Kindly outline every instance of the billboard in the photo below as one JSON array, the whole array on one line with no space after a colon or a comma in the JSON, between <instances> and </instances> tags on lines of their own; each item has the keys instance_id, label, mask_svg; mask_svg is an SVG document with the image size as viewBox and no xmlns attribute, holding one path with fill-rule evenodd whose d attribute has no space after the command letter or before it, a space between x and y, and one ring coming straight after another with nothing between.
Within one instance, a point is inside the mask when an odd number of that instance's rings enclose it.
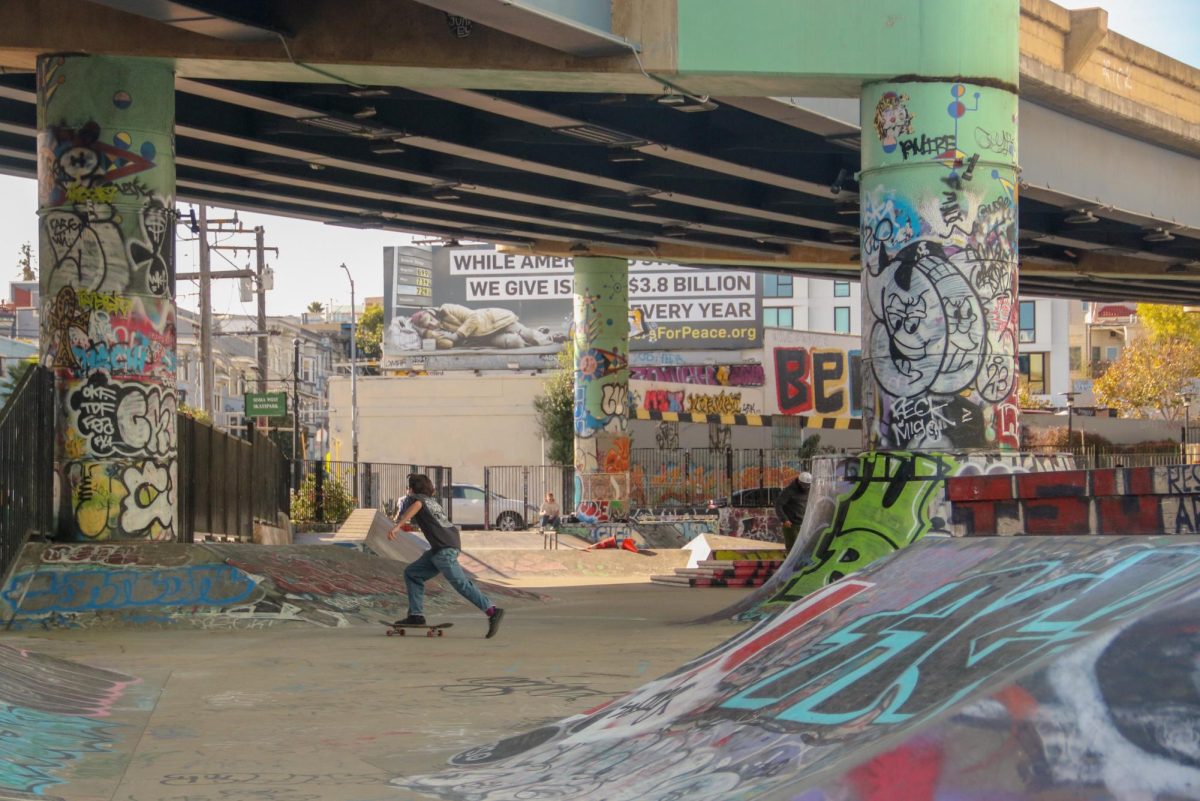
<instances>
[{"instance_id":1,"label":"billboard","mask_svg":"<svg viewBox=\"0 0 1200 801\"><path fill-rule=\"evenodd\" d=\"M384 247L384 302L385 320L391 321L397 308L411 309L432 306L432 286L431 252L427 249L411 246Z\"/></svg>"},{"instance_id":2,"label":"billboard","mask_svg":"<svg viewBox=\"0 0 1200 801\"><path fill-rule=\"evenodd\" d=\"M385 248L385 260L385 292L392 308L385 307L384 366L422 354L433 356L503 354L510 356L557 353L569 336L573 315L573 261L568 258L501 253L488 246L460 248L433 248L430 269L431 293L410 303L395 289L400 279L396 251L409 249ZM761 346L761 280L754 271L723 268L696 268L661 262L634 261L629 268L630 350L747 349Z\"/></svg>"}]
</instances>

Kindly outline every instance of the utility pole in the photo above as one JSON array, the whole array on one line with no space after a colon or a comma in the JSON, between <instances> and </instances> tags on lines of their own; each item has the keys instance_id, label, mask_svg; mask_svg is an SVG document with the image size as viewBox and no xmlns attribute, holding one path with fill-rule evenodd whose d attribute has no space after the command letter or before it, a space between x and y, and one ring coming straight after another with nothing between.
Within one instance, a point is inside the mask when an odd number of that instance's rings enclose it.
<instances>
[{"instance_id":1,"label":"utility pole","mask_svg":"<svg viewBox=\"0 0 1200 801\"><path fill-rule=\"evenodd\" d=\"M198 220L200 245L199 251L200 293L200 345L202 369L201 386L202 398L201 409L211 417L213 412L214 374L212 351L211 310L211 278L206 206L200 203Z\"/></svg>"},{"instance_id":2,"label":"utility pole","mask_svg":"<svg viewBox=\"0 0 1200 801\"><path fill-rule=\"evenodd\" d=\"M200 280L200 319L201 383L201 408L212 415L215 390L215 372L212 349L213 338L211 296L212 280L238 278L256 280L258 288L257 336L266 336L265 299L265 250L274 251L278 256L278 248L263 247L264 229L260 226L252 230L256 234L257 270L224 270L213 272L211 268L211 251L216 250L250 250L245 246L211 245L208 239L209 230L232 235L250 233L251 229L242 228L236 212L230 219L207 219L207 206L200 204L196 223L192 230L198 234L200 248L199 255L199 273L177 273L176 280ZM266 392L267 353L266 340L258 342L258 391ZM229 229L225 228L226 223L235 227ZM210 225L218 226L210 229Z\"/></svg>"},{"instance_id":3,"label":"utility pole","mask_svg":"<svg viewBox=\"0 0 1200 801\"><path fill-rule=\"evenodd\" d=\"M299 385L301 376L300 369L300 356L301 338L293 338L294 356L293 366L292 401L293 433L292 440L292 483L294 491L299 488L301 480L301 469L302 457L300 449Z\"/></svg>"},{"instance_id":4,"label":"utility pole","mask_svg":"<svg viewBox=\"0 0 1200 801\"><path fill-rule=\"evenodd\" d=\"M352 455L356 505L361 505L361 495L358 477L358 463L359 459L358 442L357 370L357 347L356 343L357 327L357 322L354 281L347 266L343 263L339 266L346 273L350 283L351 307L352 320L351 325L351 425Z\"/></svg>"},{"instance_id":5,"label":"utility pole","mask_svg":"<svg viewBox=\"0 0 1200 801\"><path fill-rule=\"evenodd\" d=\"M261 333L267 331L266 312L265 264L264 231L263 226L256 226L254 230L256 239L256 271L257 293L257 331ZM268 351L268 342L266 337L260 335L257 340L257 361L259 374L257 388L259 393L265 393L267 389Z\"/></svg>"}]
</instances>

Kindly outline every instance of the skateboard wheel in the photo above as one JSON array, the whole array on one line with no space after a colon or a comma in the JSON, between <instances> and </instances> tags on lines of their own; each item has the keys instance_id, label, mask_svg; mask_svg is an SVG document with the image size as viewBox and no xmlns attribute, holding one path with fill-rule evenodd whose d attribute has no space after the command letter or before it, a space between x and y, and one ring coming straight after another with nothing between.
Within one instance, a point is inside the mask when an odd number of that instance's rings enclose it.
<instances>
[{"instance_id":1,"label":"skateboard wheel","mask_svg":"<svg viewBox=\"0 0 1200 801\"><path fill-rule=\"evenodd\" d=\"M405 636L406 633L404 629L399 629L398 632L399 636Z\"/></svg>"},{"instance_id":2,"label":"skateboard wheel","mask_svg":"<svg viewBox=\"0 0 1200 801\"><path fill-rule=\"evenodd\" d=\"M437 636L440 637L444 636L444 631L439 629L438 631L437 629Z\"/></svg>"},{"instance_id":3,"label":"skateboard wheel","mask_svg":"<svg viewBox=\"0 0 1200 801\"><path fill-rule=\"evenodd\" d=\"M435 635L435 631L431 629L432 630L427 631L426 637L431 637Z\"/></svg>"},{"instance_id":4,"label":"skateboard wheel","mask_svg":"<svg viewBox=\"0 0 1200 801\"><path fill-rule=\"evenodd\" d=\"M393 636L393 633L395 633L391 630L387 630L386 633L387 636Z\"/></svg>"}]
</instances>

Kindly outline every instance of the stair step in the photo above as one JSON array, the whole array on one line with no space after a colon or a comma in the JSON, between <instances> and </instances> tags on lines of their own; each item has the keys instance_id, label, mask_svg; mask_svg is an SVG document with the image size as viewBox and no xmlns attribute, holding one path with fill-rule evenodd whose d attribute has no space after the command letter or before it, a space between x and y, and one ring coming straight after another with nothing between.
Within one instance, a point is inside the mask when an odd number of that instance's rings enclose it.
<instances>
[{"instance_id":1,"label":"stair step","mask_svg":"<svg viewBox=\"0 0 1200 801\"><path fill-rule=\"evenodd\" d=\"M767 580L763 577L722 579L678 576L651 576L651 582L689 588L712 587L743 587L761 586Z\"/></svg>"}]
</instances>

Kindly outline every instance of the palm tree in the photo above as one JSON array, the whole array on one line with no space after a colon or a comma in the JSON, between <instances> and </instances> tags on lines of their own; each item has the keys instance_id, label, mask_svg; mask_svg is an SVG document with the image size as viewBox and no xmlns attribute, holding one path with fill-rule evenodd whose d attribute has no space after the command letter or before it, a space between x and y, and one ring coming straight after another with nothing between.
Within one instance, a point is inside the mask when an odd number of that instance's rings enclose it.
<instances>
[{"instance_id":1,"label":"palm tree","mask_svg":"<svg viewBox=\"0 0 1200 801\"><path fill-rule=\"evenodd\" d=\"M307 312L315 314L319 314L323 312L324 308L323 304L319 301L311 301L306 310Z\"/></svg>"}]
</instances>

